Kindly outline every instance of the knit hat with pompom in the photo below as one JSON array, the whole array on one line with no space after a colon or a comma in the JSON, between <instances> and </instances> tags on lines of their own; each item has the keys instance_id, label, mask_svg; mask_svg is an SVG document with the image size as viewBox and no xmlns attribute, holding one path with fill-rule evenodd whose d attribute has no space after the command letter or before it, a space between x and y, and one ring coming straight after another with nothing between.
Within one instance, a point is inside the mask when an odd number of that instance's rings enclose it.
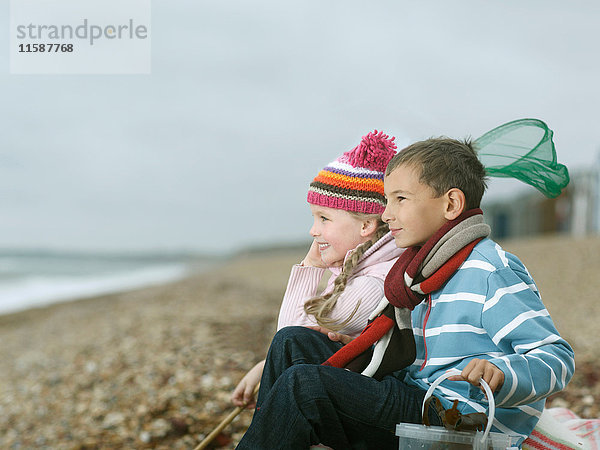
<instances>
[{"instance_id":1,"label":"knit hat with pompom","mask_svg":"<svg viewBox=\"0 0 600 450\"><path fill-rule=\"evenodd\" d=\"M395 154L396 144L392 141L396 139L376 130L362 137L361 143L353 149L347 152L321 170L310 185L307 200L311 204L349 211L371 214L382 214L385 208L384 186L383 182L385 170L388 163Z\"/></svg>"}]
</instances>

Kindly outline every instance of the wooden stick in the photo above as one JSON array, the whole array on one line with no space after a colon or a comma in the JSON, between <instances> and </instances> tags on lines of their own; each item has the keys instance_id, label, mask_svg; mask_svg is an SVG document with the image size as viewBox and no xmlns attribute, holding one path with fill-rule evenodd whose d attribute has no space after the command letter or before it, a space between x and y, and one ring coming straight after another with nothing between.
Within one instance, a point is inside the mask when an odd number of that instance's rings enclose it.
<instances>
[{"instance_id":1,"label":"wooden stick","mask_svg":"<svg viewBox=\"0 0 600 450\"><path fill-rule=\"evenodd\" d=\"M200 450L206 448L227 425L232 422L234 418L238 415L244 410L246 405L242 406L243 407L238 406L224 419L217 426L198 446L193 449L196 450ZM253 394L253 399L258 392L260 386L260 382L255 388Z\"/></svg>"}]
</instances>

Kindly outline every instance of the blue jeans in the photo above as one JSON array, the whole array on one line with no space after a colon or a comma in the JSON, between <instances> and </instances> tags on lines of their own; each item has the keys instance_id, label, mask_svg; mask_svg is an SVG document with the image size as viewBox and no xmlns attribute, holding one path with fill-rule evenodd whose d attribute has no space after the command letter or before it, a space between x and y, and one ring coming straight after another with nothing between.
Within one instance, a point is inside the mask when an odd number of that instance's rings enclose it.
<instances>
[{"instance_id":1,"label":"blue jeans","mask_svg":"<svg viewBox=\"0 0 600 450\"><path fill-rule=\"evenodd\" d=\"M304 327L286 327L276 334L270 347L263 372L256 410L251 424L237 449L308 449L310 445L321 443L335 449L398 449L398 443L394 428L398 422L422 423L421 408L425 392L415 387L410 386L393 376L386 376L380 381L343 369L319 365L341 347L340 343L333 342L325 335ZM441 421L435 411L430 407L429 417L432 425L440 425Z\"/></svg>"}]
</instances>

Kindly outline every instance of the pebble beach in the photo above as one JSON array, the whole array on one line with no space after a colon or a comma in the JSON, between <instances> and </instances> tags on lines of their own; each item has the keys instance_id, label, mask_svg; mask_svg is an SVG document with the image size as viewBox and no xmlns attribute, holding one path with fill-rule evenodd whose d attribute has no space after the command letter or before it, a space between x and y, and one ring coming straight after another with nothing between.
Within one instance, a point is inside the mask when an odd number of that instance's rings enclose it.
<instances>
[{"instance_id":1,"label":"pebble beach","mask_svg":"<svg viewBox=\"0 0 600 450\"><path fill-rule=\"evenodd\" d=\"M58 304L0 316L0 449L144 449L193 449L233 408L229 400L230 393L240 379L256 362L264 357L275 328L278 309L286 285L290 267L304 256L305 250L280 250L247 253L182 281L129 292ZM600 363L595 353L600 346L596 320L600 319L600 303L597 299L600 288L600 236L576 239L561 235L501 242L505 249L518 255L532 274L559 331L576 350L576 375L566 390L549 398L548 406L567 406L581 417L600 418ZM252 411L246 409L213 442L212 448L234 448L251 420Z\"/></svg>"}]
</instances>

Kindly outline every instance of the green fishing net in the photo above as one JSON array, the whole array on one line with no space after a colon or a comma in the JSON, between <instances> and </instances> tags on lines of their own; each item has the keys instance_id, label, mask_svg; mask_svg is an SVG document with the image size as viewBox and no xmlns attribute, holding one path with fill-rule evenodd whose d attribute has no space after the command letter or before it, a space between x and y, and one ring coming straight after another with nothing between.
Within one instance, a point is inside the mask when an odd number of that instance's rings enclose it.
<instances>
[{"instance_id":1,"label":"green fishing net","mask_svg":"<svg viewBox=\"0 0 600 450\"><path fill-rule=\"evenodd\" d=\"M553 133L543 121L535 119L521 119L504 124L486 133L474 142L478 151L479 158L486 169L487 174L492 177L498 177L515 178L534 187L548 197L552 198L557 197L570 181L569 174L566 166L557 162L556 151L552 139Z\"/></svg>"}]
</instances>

